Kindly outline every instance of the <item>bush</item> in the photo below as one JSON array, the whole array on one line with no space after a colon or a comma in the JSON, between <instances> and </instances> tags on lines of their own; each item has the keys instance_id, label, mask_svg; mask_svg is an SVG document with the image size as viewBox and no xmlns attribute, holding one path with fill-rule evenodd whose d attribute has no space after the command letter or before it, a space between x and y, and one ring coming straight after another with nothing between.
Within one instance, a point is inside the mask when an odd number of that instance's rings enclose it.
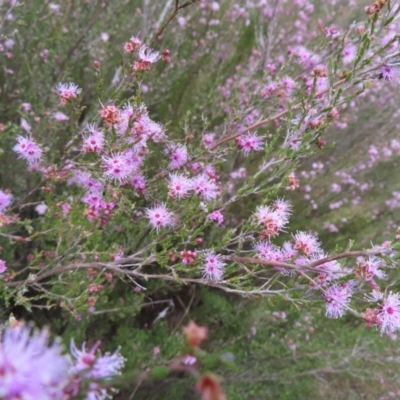
<instances>
[{"instance_id":1,"label":"bush","mask_svg":"<svg viewBox=\"0 0 400 400\"><path fill-rule=\"evenodd\" d=\"M348 398L364 393L374 398L395 388L391 341L400 325L400 302L396 281L398 250L395 222L372 225L388 193L373 185L384 177L391 190L396 184L388 173L400 147L388 133L387 143L376 144L367 132L392 130L397 117L370 118L377 104L389 116L397 102L391 84L398 79L398 4L382 0L368 5L313 1L257 2L169 1L157 2L126 0L122 2L81 1L60 3L8 1L0 9L3 19L1 94L0 286L4 321L13 312L17 317L6 330L3 349L17 341L5 341L17 329L28 343L39 339L18 321L30 320L40 327L47 325L65 340L90 341L80 352L72 345L71 353L78 360L57 384L58 396L106 398L110 384L126 360L125 376L111 384L121 388L120 398L193 398L193 383L204 399L225 399L217 373L225 376L228 398L300 397L312 392L321 397ZM122 347L113 356L111 369L96 375L96 366L108 357L97 353L99 337L110 348ZM370 330L373 346L359 341L366 329L359 321L378 328L389 340ZM0 393L11 398L42 389L20 386L17 395L0 386ZM331 394L340 381L344 396ZM395 210L398 192L386 205ZM353 191L348 197L337 195L346 187ZM321 305L327 318L344 320L328 322L321 314ZM337 170L338 182L326 170ZM302 189L310 206L304 207ZM192 381L179 379L190 374ZM333 137L339 144L333 151Z\"/></svg>"}]
</instances>

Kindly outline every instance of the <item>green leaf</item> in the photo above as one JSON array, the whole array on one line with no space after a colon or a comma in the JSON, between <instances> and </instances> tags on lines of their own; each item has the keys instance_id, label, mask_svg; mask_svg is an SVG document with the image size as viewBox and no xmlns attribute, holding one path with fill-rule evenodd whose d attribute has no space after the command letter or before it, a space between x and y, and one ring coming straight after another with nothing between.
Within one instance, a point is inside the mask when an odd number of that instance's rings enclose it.
<instances>
[{"instance_id":1,"label":"green leaf","mask_svg":"<svg viewBox=\"0 0 400 400\"><path fill-rule=\"evenodd\" d=\"M153 379L162 379L166 378L169 374L169 368L165 366L156 366L158 367L154 367L150 372L150 377Z\"/></svg>"}]
</instances>

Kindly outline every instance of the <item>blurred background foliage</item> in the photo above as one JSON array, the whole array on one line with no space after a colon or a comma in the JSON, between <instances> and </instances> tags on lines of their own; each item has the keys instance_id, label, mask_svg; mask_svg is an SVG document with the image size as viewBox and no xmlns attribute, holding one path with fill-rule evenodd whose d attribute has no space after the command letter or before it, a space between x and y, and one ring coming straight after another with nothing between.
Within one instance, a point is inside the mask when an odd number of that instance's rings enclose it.
<instances>
[{"instance_id":1,"label":"blurred background foliage","mask_svg":"<svg viewBox=\"0 0 400 400\"><path fill-rule=\"evenodd\" d=\"M135 291L135 285L116 280L114 290L100 295L95 312L78 315L59 299L58 306L49 308L45 300L31 309L4 303L0 309L2 321L12 312L20 319L34 320L38 325L48 325L68 343L73 336L76 341L101 339L105 350L121 346L121 352L128 358L126 370L133 374L172 359L181 348L180 327L190 319L209 327L210 333L207 350L233 352L236 364L230 369L218 371L224 378L224 387L230 399L372 399L400 393L398 340L381 336L351 316L338 320L326 320L321 308L300 308L280 299L249 299L230 296L214 290L192 286L182 287L170 282L147 282L145 294ZM80 126L96 117L100 103L106 103L116 90L119 76L124 73L121 64L123 42L137 33L150 41L156 29L172 10L172 0L130 0L106 1L64 0L57 5L45 0L16 2L2 2L1 41L11 38L15 41L12 58L0 52L0 122L8 127L1 133L0 188L10 188L17 197L33 189L39 182L39 178L26 173L24 164L10 151L22 116L21 103L31 103L36 115L56 112L58 101L53 92L56 82L74 82L83 89L81 100L84 111L78 116L76 126L46 119L36 121L35 129L43 131L55 159L61 155L57 151ZM291 221L292 230L308 228L317 231L327 251L346 247L350 239L355 239L358 247L393 239L394 229L400 222L398 212L385 206L385 202L400 186L397 171L398 156L376 161L373 168L366 168L356 173L357 181L370 184L365 192L346 184L338 194L329 189L338 179L337 171L351 171L356 163L368 163L370 146L383 144L399 136L395 119L396 89L388 90L385 104L378 104L375 95L366 95L354 106L357 112L342 110L348 126L342 129L333 128L325 135L328 145L325 151L302 165L304 172L316 171L315 176L301 179L301 190L287 194L294 202L294 215ZM159 66L143 79L141 95L154 119L168 124L168 130L178 134L184 130L200 136L205 127L211 131L225 119L225 105L219 89L229 78L246 70L249 58L255 49L261 50L269 24L256 10L246 9L246 1L220 0L218 9L195 4L182 11L183 20L174 20L154 47L171 51L172 63ZM159 381L144 382L138 386L130 381L125 382L115 399L195 399L192 381L177 374ZM334 14L322 1L314 1L317 16L328 25L334 22L340 27L346 27L356 18L365 18L362 11L365 1L336 1ZM9 245L0 238L4 251L22 264L26 255L36 250L25 244ZM240 85L231 85L230 107L234 109L240 102ZM26 207L24 217L40 224L33 208ZM251 157L247 162L242 158L234 165L247 167L251 172ZM109 249L113 251L117 232L109 235ZM129 246L129 230L117 242ZM344 198L349 200L337 209L329 205ZM323 227L327 221L338 227L337 233ZM303 195L307 193L318 202L318 209ZM82 276L76 276L75 290L79 293ZM138 91L133 87L121 96L127 98ZM251 71L251 76L263 76L264 70ZM96 59L101 65L99 74L92 64ZM51 249L54 243L43 243L41 247ZM239 208L234 210L239 220L243 210ZM168 307L165 319L156 319ZM235 12L242 16L233 18L226 16ZM358 195L361 199L356 205L352 200ZM10 7L13 18L6 18ZM218 232L212 231L209 240Z\"/></svg>"}]
</instances>

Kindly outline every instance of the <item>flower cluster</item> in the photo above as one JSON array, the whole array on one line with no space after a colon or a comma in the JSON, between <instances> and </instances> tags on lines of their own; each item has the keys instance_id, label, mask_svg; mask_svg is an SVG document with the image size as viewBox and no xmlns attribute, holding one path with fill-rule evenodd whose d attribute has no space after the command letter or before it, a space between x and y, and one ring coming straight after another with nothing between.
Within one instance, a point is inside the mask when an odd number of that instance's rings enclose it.
<instances>
[{"instance_id":1,"label":"flower cluster","mask_svg":"<svg viewBox=\"0 0 400 400\"><path fill-rule=\"evenodd\" d=\"M58 94L60 98L61 104L66 104L72 100L77 98L77 97L81 92L81 90L76 84L72 83L60 83L56 86L57 94Z\"/></svg>"},{"instance_id":2,"label":"flower cluster","mask_svg":"<svg viewBox=\"0 0 400 400\"><path fill-rule=\"evenodd\" d=\"M100 356L95 354L98 345L94 346L90 351L86 351L84 344L81 351L77 350L74 343L71 344L71 352L75 360L63 353L63 349L58 340L49 344L49 334L47 330L36 331L18 322L4 330L0 343L0 368L2 375L0 382L0 398L5 399L56 399L74 398L84 393L87 399L104 399L108 397L106 381L119 374L124 364L124 359L117 351L111 355L107 354Z\"/></svg>"}]
</instances>

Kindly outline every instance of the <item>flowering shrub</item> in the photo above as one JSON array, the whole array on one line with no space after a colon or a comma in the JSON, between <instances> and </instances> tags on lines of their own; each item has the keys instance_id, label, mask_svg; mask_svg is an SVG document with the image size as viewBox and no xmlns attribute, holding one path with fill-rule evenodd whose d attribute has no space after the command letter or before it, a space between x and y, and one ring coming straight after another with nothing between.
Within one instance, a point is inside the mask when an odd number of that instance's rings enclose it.
<instances>
[{"instance_id":1,"label":"flowering shrub","mask_svg":"<svg viewBox=\"0 0 400 400\"><path fill-rule=\"evenodd\" d=\"M395 239L358 250L322 242L307 220L295 228L299 189L305 190L299 179L317 177L303 169L305 160L322 153L327 144L322 134L333 135L350 115L345 108L356 107L369 95L378 96L396 82L398 70L398 3L380 0L363 8L353 5L360 18L348 28L335 21L336 2L284 1L272 5L264 1L249 4L205 1L171 1L137 13L135 21L142 21L143 31L129 25L130 33L116 32L114 40L102 28L100 16L122 12L117 5L84 1L78 6L38 2L34 5L12 0L1 5L5 35L0 45L4 84L0 141L3 147L0 198L0 288L5 307L46 308L60 307L78 321L101 312L105 304L113 304L121 292L120 303L158 294L167 282L174 292L193 285L240 296L278 298L302 307L323 306L326 317L335 319L351 313L384 334L393 335L400 327L400 298L390 281L396 270L399 246ZM217 378L210 373L203 373L196 386L206 400L225 398ZM54 33L62 38L59 45L50 37L41 41L31 33L37 28L31 20L34 15L43 19L43 27L60 26ZM87 373L89 398L106 398L96 380L105 376L95 368ZM330 192L340 193L342 184L352 184L349 174L342 172L342 181L331 183ZM94 358L96 346L89 351L70 348L74 358ZM64 27L63 18L80 11L81 18ZM378 152L372 145L368 153L372 167L376 161ZM187 339L193 331L206 335L192 324L184 332ZM150 323L166 317L170 305ZM118 372L122 362L118 352L115 361ZM307 199L314 209L319 207L310 195ZM342 206L338 202L329 204L332 209ZM332 232L337 228L328 222L327 228ZM324 20L318 17L324 6ZM32 56L26 61L28 48ZM282 22L290 18L290 26Z\"/></svg>"}]
</instances>

